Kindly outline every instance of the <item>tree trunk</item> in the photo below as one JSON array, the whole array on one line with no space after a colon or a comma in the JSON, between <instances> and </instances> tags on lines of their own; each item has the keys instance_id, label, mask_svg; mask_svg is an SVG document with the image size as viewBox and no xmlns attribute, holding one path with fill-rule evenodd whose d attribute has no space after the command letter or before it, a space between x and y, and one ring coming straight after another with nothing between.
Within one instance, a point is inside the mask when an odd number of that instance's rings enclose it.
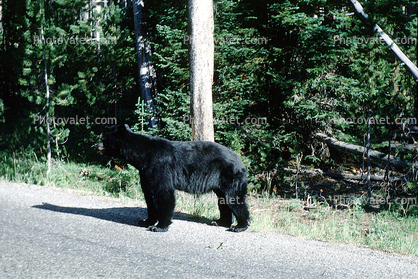
<instances>
[{"instance_id":1,"label":"tree trunk","mask_svg":"<svg viewBox=\"0 0 418 279\"><path fill-rule=\"evenodd\" d=\"M154 112L156 111L152 95L156 95L155 76L155 71L153 67L150 63L149 57L151 56L151 50L149 46L145 43L146 41L142 26L142 18L144 6L144 0L134 0L133 3L134 20L136 40L136 44L138 59L140 90L141 97L147 105L148 109ZM148 118L149 126L155 128L157 127L157 120L155 117L151 117L149 120Z\"/></svg>"},{"instance_id":2,"label":"tree trunk","mask_svg":"<svg viewBox=\"0 0 418 279\"><path fill-rule=\"evenodd\" d=\"M106 6L107 2L108 1L93 0L92 2L91 0L92 8L92 13L94 20L93 27L92 25L92 30L94 30L94 32L92 32L92 38L93 40L93 37L97 44L96 50L97 54L97 59L98 77L100 83L101 81L101 75L102 77L101 70L101 37L102 29L100 25L100 21L101 21L100 15L102 11L102 5ZM94 18L94 10L96 11L99 16L98 18Z\"/></svg>"},{"instance_id":3,"label":"tree trunk","mask_svg":"<svg viewBox=\"0 0 418 279\"><path fill-rule=\"evenodd\" d=\"M418 80L418 69L406 56L393 41L386 33L384 33L382 29L376 24L374 27L374 29L377 33L380 39L385 41L384 42L389 46L391 46L391 49L395 54L405 65L412 74L414 76L415 80ZM368 24L370 24L370 22L368 22L368 16L363 10L363 8L359 2L355 0L351 0L351 1L355 8L356 12L360 17L362 20Z\"/></svg>"},{"instance_id":4,"label":"tree trunk","mask_svg":"<svg viewBox=\"0 0 418 279\"><path fill-rule=\"evenodd\" d=\"M49 116L50 104L50 93L48 81L48 74L47 67L46 52L44 48L43 52L43 54L45 69L45 75L44 75L46 90L46 103L45 107L46 111L46 117L45 115L47 130L47 168L46 175L48 176L51 170L52 161L51 150L51 133ZM45 49L45 40L43 26L41 26L41 33L43 45Z\"/></svg>"},{"instance_id":5,"label":"tree trunk","mask_svg":"<svg viewBox=\"0 0 418 279\"><path fill-rule=\"evenodd\" d=\"M190 72L190 94L191 96L190 105L192 125L193 140L214 141L213 117L212 104L212 88L214 64L214 40L213 36L214 32L213 5L212 0L188 0L189 18L189 41L190 45L189 50Z\"/></svg>"}]
</instances>

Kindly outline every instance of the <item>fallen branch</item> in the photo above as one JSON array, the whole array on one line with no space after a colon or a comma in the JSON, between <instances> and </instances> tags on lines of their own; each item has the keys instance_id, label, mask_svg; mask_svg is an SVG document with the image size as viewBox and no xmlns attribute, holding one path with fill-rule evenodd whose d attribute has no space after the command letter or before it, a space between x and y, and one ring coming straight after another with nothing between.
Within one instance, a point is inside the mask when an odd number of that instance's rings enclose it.
<instances>
[{"instance_id":1,"label":"fallen branch","mask_svg":"<svg viewBox=\"0 0 418 279\"><path fill-rule=\"evenodd\" d=\"M311 135L309 131L306 131L298 127L291 125L287 124L286 128L306 136L314 137L320 141L325 143L329 146L334 148L352 153L363 156L366 152L366 148L353 144L346 143L338 140L332 137L327 136L326 134L320 133L316 133ZM377 161L387 163L388 163L389 159L391 164L398 169L404 169L407 165L397 157L391 156L390 157L386 154L375 150L369 150L370 158Z\"/></svg>"},{"instance_id":2,"label":"fallen branch","mask_svg":"<svg viewBox=\"0 0 418 279\"><path fill-rule=\"evenodd\" d=\"M417 152L418 150L418 145L414 144L407 144L396 142L392 142L391 144L392 148L396 148L397 149L401 152L405 152L405 153L414 151Z\"/></svg>"},{"instance_id":3,"label":"fallen branch","mask_svg":"<svg viewBox=\"0 0 418 279\"><path fill-rule=\"evenodd\" d=\"M302 169L298 171L299 170L288 168L284 168L285 171L291 172L295 174L310 174L314 175L323 174L323 171L321 169L317 169L311 170Z\"/></svg>"},{"instance_id":4,"label":"fallen branch","mask_svg":"<svg viewBox=\"0 0 418 279\"><path fill-rule=\"evenodd\" d=\"M322 133L317 133L313 135L317 139L335 148L346 151L356 154L361 155L365 154L366 148L356 145L343 142L336 139L328 136ZM406 167L406 164L398 158L393 156L388 156L387 154L377 151L373 150L369 150L370 159L371 158L378 161L387 163L389 160L392 165L398 168L402 168Z\"/></svg>"},{"instance_id":5,"label":"fallen branch","mask_svg":"<svg viewBox=\"0 0 418 279\"><path fill-rule=\"evenodd\" d=\"M341 173L327 172L323 172L325 173L323 174L336 179L353 180L364 180L368 177L367 176L366 174L362 175L351 174ZM373 181L385 181L385 176L371 175L370 176L370 180ZM406 180L405 178L401 178L395 177L393 178L389 178L389 182L393 182L400 181L405 182Z\"/></svg>"},{"instance_id":6,"label":"fallen branch","mask_svg":"<svg viewBox=\"0 0 418 279\"><path fill-rule=\"evenodd\" d=\"M324 172L320 169L308 170L302 169L304 170L299 170L299 173L296 169L286 168L283 170L290 172L294 174L300 174L321 175L325 175L335 179L350 180L365 180L367 176L364 173L363 175L359 174L336 173L334 172ZM374 175L370 175L370 180L373 181L385 181L385 176ZM404 182L408 181L404 178L394 177L390 177L388 182L396 182L400 181Z\"/></svg>"}]
</instances>

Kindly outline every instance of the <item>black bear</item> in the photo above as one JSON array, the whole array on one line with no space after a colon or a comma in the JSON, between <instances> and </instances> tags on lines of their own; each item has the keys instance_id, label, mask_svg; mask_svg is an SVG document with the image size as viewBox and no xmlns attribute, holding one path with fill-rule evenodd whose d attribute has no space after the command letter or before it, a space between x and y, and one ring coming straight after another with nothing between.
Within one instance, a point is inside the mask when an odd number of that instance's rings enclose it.
<instances>
[{"instance_id":1,"label":"black bear","mask_svg":"<svg viewBox=\"0 0 418 279\"><path fill-rule=\"evenodd\" d=\"M139 170L141 185L147 205L148 219L140 221L139 225L153 231L167 231L174 213L175 201L175 189L198 195L212 191L217 195L220 214L220 219L212 222L213 225L226 226L231 231L238 232L246 230L249 225L250 219L248 208L245 199L247 192L247 181L246 170L240 157L230 149L214 142L198 141L185 142L168 140L156 137L150 137L132 132L127 124L117 127L116 131L103 136L103 141L95 145L99 153L122 159L135 167ZM237 221L237 226L231 226L233 222L233 215Z\"/></svg>"}]
</instances>

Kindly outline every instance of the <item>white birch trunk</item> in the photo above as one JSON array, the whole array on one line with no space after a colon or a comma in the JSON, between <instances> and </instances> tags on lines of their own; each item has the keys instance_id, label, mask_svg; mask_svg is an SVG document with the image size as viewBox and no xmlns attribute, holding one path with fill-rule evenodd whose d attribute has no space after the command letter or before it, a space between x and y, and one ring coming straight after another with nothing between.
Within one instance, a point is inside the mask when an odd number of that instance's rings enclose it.
<instances>
[{"instance_id":1,"label":"white birch trunk","mask_svg":"<svg viewBox=\"0 0 418 279\"><path fill-rule=\"evenodd\" d=\"M151 90L156 90L155 85L155 71L153 67L150 63L149 58L151 55L151 51L150 47L145 44L145 37L143 33L142 26L142 17L144 6L144 0L134 0L133 3L134 21L136 40L136 44L138 59L140 90L142 100L145 102L149 110L155 112L155 108L152 96ZM153 116L149 121L149 126L154 128L157 127L157 119Z\"/></svg>"}]
</instances>

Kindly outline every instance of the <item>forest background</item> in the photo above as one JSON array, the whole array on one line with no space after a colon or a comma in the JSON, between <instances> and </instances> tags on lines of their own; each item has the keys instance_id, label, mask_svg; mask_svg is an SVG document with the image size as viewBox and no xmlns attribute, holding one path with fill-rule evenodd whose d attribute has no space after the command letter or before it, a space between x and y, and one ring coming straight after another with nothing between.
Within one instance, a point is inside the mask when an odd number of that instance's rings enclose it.
<instances>
[{"instance_id":1,"label":"forest background","mask_svg":"<svg viewBox=\"0 0 418 279\"><path fill-rule=\"evenodd\" d=\"M322 204L337 206L338 189L344 188L361 195L368 190L384 199L413 198L418 196L415 166L416 154L415 139L418 98L414 78L385 44L381 42L373 28L375 22L389 35L412 62L417 64L417 3L401 0L362 1L371 24L364 23L355 13L351 1L309 0L272 1L268 0L214 0L215 39L215 69L213 85L213 112L216 141L231 148L241 156L249 172L250 192L306 200L313 197ZM105 191L127 191L137 184L132 168L116 161L107 169L127 175L122 179L108 179L92 167L106 163L90 147L99 140L105 124L127 123L136 131L175 140L191 140L187 1L146 1L141 22L145 41L151 50L150 62L156 71L152 97L155 107L152 111L141 101L133 10L131 1L121 0L96 2L102 7L98 10L86 0L1 0L0 5L0 128L0 178L42 184L52 179L30 173L45 173L47 135L44 116L48 110L51 121L51 137L53 168L59 173L65 164L79 164L77 174L88 180L98 180L106 184ZM329 144L317 135L325 135L343 143L366 147L396 156L403 163L400 168L380 160L371 161L370 174L386 178L371 186L366 174L368 161L365 154L356 154ZM326 173L359 174L349 186L342 182L347 177L327 178ZM418 210L412 199L412 204L401 205L400 210L414 216ZM51 94L48 107L46 101L45 71ZM151 118L158 120L156 126L150 130L148 123Z\"/></svg>"}]
</instances>

